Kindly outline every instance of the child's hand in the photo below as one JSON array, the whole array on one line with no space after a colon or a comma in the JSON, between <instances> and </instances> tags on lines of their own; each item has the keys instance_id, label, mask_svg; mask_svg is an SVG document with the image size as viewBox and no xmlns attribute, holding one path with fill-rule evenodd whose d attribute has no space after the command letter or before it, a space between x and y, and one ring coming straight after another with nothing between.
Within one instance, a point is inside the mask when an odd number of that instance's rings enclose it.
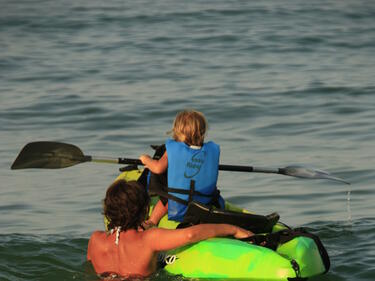
<instances>
[{"instance_id":1,"label":"child's hand","mask_svg":"<svg viewBox=\"0 0 375 281\"><path fill-rule=\"evenodd\" d=\"M237 228L236 234L235 232L234 237L238 239L247 238L254 235L255 234L250 231L239 227L235 227Z\"/></svg>"},{"instance_id":2,"label":"child's hand","mask_svg":"<svg viewBox=\"0 0 375 281\"><path fill-rule=\"evenodd\" d=\"M147 161L152 160L152 159L149 155L145 154L142 154L139 158L143 164L146 164Z\"/></svg>"},{"instance_id":3,"label":"child's hand","mask_svg":"<svg viewBox=\"0 0 375 281\"><path fill-rule=\"evenodd\" d=\"M164 172L167 168L168 164L167 153L165 152L163 156L158 160L156 159L152 159L149 155L145 154L142 154L139 158L143 165L147 168L153 173L156 174L160 174Z\"/></svg>"}]
</instances>

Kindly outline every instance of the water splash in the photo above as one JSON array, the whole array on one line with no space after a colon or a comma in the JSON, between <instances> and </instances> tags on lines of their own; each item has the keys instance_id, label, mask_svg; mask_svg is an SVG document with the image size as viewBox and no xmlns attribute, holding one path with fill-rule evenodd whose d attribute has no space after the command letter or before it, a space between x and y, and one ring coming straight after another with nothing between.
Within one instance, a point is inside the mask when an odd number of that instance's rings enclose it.
<instances>
[{"instance_id":1,"label":"water splash","mask_svg":"<svg viewBox=\"0 0 375 281\"><path fill-rule=\"evenodd\" d=\"M348 215L347 220L349 224L352 224L352 220L351 207L351 191L350 186L347 192L347 213Z\"/></svg>"}]
</instances>

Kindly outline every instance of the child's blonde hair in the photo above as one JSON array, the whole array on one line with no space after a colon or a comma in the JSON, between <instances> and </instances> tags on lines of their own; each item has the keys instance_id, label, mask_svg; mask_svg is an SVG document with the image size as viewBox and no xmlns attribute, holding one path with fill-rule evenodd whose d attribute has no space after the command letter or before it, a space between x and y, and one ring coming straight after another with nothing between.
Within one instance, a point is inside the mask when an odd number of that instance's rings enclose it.
<instances>
[{"instance_id":1,"label":"child's blonde hair","mask_svg":"<svg viewBox=\"0 0 375 281\"><path fill-rule=\"evenodd\" d=\"M207 122L204 116L201 112L194 110L185 110L178 113L174 121L173 128L171 132L173 134L173 138L177 141L184 142L189 145L202 146L204 141L205 134L207 126Z\"/></svg>"}]
</instances>

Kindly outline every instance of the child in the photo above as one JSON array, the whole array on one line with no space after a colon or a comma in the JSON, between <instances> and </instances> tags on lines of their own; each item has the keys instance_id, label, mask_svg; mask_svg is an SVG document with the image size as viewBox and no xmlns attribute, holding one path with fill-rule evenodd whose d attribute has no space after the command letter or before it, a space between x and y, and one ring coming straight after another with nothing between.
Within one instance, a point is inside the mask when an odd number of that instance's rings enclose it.
<instances>
[{"instance_id":1,"label":"child","mask_svg":"<svg viewBox=\"0 0 375 281\"><path fill-rule=\"evenodd\" d=\"M238 227L226 224L202 224L182 229L170 230L158 228L154 228L143 231L139 229L148 212L150 200L146 190L137 182L126 182L123 180L118 180L111 185L108 189L104 201L104 214L109 220L109 232L97 231L93 233L89 241L87 253L87 260L91 261L96 272L103 276L123 276L127 277L136 276L147 276L153 273L157 268L157 253L161 251L165 251L169 250L206 239L218 236L233 236L236 238L246 238L253 235L251 232Z\"/></svg>"},{"instance_id":2,"label":"child","mask_svg":"<svg viewBox=\"0 0 375 281\"><path fill-rule=\"evenodd\" d=\"M168 174L168 204L164 205L161 201L158 202L150 218L146 223L150 225L157 224L167 211L169 219L181 222L186 212L188 203L193 200L204 204L213 205L222 209L224 208L224 200L219 194L216 186L218 177L218 172L220 152L220 146L211 141L204 144L204 139L207 126L206 119L202 113L194 110L186 110L178 113L174 121L172 132L174 138L166 140L166 151L159 160L152 159L149 155L141 155L139 159L153 174L161 174L167 170Z\"/></svg>"}]
</instances>

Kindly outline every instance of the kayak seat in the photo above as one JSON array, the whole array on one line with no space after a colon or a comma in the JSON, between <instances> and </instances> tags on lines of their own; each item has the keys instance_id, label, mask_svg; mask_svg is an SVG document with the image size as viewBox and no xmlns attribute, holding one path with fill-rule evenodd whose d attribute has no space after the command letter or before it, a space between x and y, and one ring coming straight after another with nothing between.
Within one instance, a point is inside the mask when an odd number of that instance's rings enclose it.
<instances>
[{"instance_id":1,"label":"kayak seat","mask_svg":"<svg viewBox=\"0 0 375 281\"><path fill-rule=\"evenodd\" d=\"M264 233L271 232L273 227L278 221L280 217L278 213L273 213L266 216L261 215L244 213L218 209L195 201L189 203L183 222L177 227L180 228L203 223L225 223L235 225L251 231L254 233Z\"/></svg>"}]
</instances>

